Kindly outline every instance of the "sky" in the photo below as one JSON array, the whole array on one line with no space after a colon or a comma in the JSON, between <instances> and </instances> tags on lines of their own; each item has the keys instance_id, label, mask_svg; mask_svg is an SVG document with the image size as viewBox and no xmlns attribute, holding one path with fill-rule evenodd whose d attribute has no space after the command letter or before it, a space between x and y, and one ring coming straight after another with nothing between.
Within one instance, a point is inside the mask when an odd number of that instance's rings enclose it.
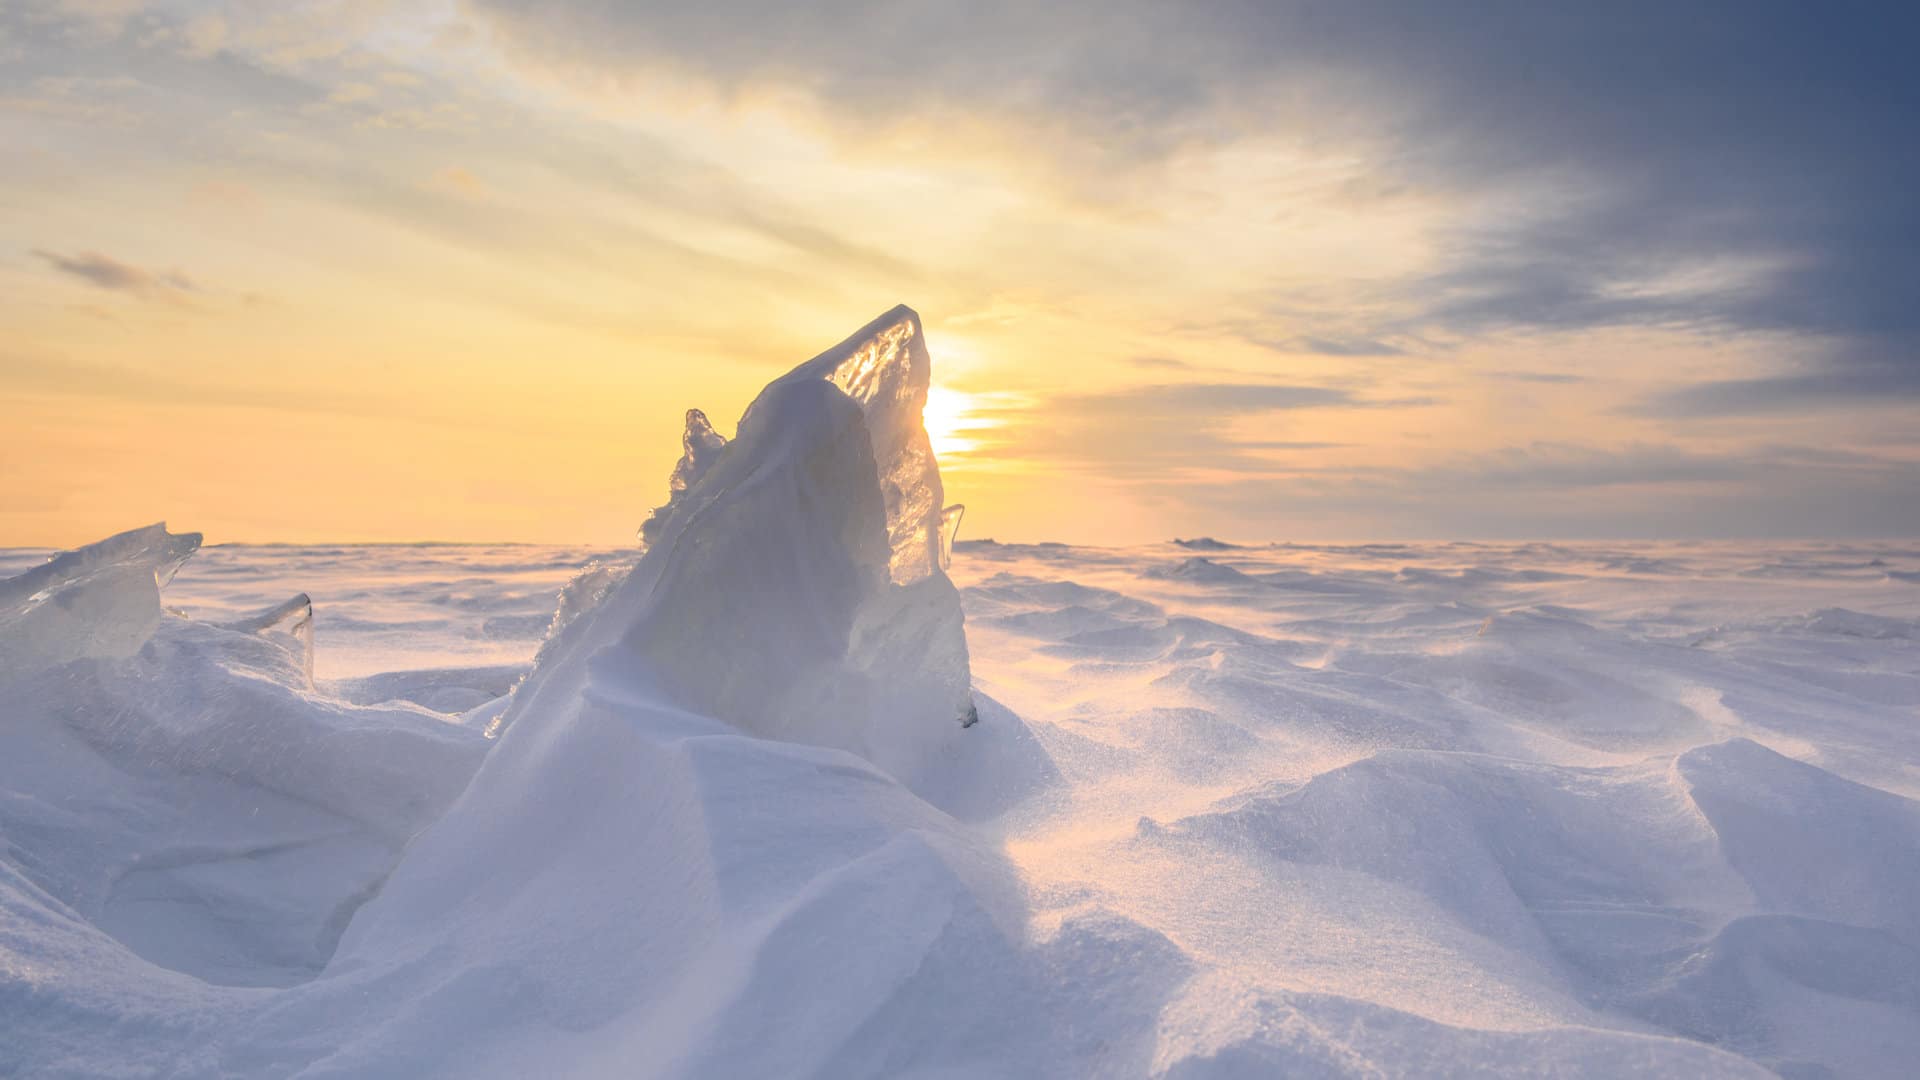
<instances>
[{"instance_id":1,"label":"sky","mask_svg":"<svg viewBox=\"0 0 1920 1080\"><path fill-rule=\"evenodd\" d=\"M902 301L921 312L936 370L929 415L950 497L969 506L963 536L1119 544L1202 534L1247 540L1912 536L1920 533L1920 197L1920 11L1904 4L1732 2L1030 2L353 0L273 3L6 0L0 22L0 546L69 546L159 519L220 541L448 540L623 544L664 493L687 407L702 407L724 433L762 384Z\"/></svg>"}]
</instances>

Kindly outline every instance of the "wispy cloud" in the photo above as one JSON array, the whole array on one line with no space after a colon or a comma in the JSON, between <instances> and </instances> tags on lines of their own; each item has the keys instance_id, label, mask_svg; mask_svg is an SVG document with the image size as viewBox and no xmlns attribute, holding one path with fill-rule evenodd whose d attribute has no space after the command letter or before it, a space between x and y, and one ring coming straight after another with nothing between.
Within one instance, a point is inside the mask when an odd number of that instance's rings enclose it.
<instances>
[{"instance_id":1,"label":"wispy cloud","mask_svg":"<svg viewBox=\"0 0 1920 1080\"><path fill-rule=\"evenodd\" d=\"M1906 458L1786 446L1708 451L1666 441L1615 445L1539 442L1453 456L1432 465L1360 466L1336 462L1219 482L1197 483L1189 476L1159 478L1149 482L1202 512L1270 522L1271 535L1285 537L1309 523L1334 535L1476 538L1619 538L1873 536L1910 535L1920 528L1920 463Z\"/></svg>"},{"instance_id":2,"label":"wispy cloud","mask_svg":"<svg viewBox=\"0 0 1920 1080\"><path fill-rule=\"evenodd\" d=\"M1564 372L1554 372L1510 370L1484 372L1485 377L1506 381L1545 384L1574 384L1587 381L1585 376Z\"/></svg>"},{"instance_id":3,"label":"wispy cloud","mask_svg":"<svg viewBox=\"0 0 1920 1080\"><path fill-rule=\"evenodd\" d=\"M1815 371L1758 378L1705 381L1668 390L1629 405L1625 410L1629 414L1663 419L1777 414L1823 407L1860 408L1885 407L1911 408L1915 397L1920 395L1920 352L1911 361L1874 363L1858 361L1819 365Z\"/></svg>"},{"instance_id":4,"label":"wispy cloud","mask_svg":"<svg viewBox=\"0 0 1920 1080\"><path fill-rule=\"evenodd\" d=\"M193 279L179 269L147 269L92 251L65 254L39 249L29 252L60 273L96 288L127 294L147 300L181 303L204 291Z\"/></svg>"},{"instance_id":5,"label":"wispy cloud","mask_svg":"<svg viewBox=\"0 0 1920 1080\"><path fill-rule=\"evenodd\" d=\"M1273 473L1291 468L1289 456L1339 448L1346 444L1321 440L1292 440L1274 437L1284 430L1288 414L1314 410L1366 410L1425 407L1433 399L1368 397L1348 389L1301 385L1198 382L1141 386L1107 392L1062 394L1037 400L1016 408L985 411L1018 458L1048 466L1084 469L1105 473L1125 484L1139 486L1198 471L1221 476Z\"/></svg>"},{"instance_id":6,"label":"wispy cloud","mask_svg":"<svg viewBox=\"0 0 1920 1080\"><path fill-rule=\"evenodd\" d=\"M1385 341L1366 337L1336 338L1320 336L1305 336L1286 343L1290 350L1316 355L1341 357L1392 356L1401 355L1406 351L1401 347Z\"/></svg>"}]
</instances>

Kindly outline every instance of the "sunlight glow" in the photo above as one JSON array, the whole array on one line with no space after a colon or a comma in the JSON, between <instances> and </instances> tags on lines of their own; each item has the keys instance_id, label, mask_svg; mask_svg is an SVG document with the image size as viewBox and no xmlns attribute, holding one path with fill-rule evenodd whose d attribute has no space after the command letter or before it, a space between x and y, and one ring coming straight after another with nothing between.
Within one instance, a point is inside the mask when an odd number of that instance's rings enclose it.
<instances>
[{"instance_id":1,"label":"sunlight glow","mask_svg":"<svg viewBox=\"0 0 1920 1080\"><path fill-rule=\"evenodd\" d=\"M956 390L936 385L929 388L927 401L923 411L923 420L936 456L942 460L963 455L978 445L976 440L965 437L965 433L992 425L990 421L973 415L978 406L973 396Z\"/></svg>"}]
</instances>

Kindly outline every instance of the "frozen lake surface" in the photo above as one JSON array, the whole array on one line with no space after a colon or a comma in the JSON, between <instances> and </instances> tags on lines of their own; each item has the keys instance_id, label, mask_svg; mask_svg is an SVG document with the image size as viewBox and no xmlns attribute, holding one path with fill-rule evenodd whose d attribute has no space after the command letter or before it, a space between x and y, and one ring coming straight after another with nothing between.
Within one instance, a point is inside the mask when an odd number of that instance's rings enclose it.
<instances>
[{"instance_id":1,"label":"frozen lake surface","mask_svg":"<svg viewBox=\"0 0 1920 1080\"><path fill-rule=\"evenodd\" d=\"M1123 549L961 542L949 572L962 592L975 688L1024 721L1058 773L993 816L956 824L1014 886L1012 940L1044 969L1017 980L1047 1018L1038 1028L937 1000L980 993L991 974L948 972L930 989L858 1003L929 1069L988 1075L1017 1063L1111 1075L1417 1074L1484 1071L1901 1077L1920 1048L1920 546L1891 544L1405 544L1232 546L1202 541ZM234 620L304 589L313 598L314 695L416 702L452 721L518 681L548 631L558 591L586 563L632 556L580 548L435 546L207 547L183 566L163 600L200 621ZM253 1062L305 1065L312 1053L198 1059L180 1044L211 1021L155 1018L162 1006L114 1004L120 981L32 971L31 921L16 903L0 937L0 1058L46 1070L143 1072L147 1053L188 1074ZM160 964L199 970L180 1010L255 1009L263 989L229 989L204 957L158 952L121 895L82 915ZM589 1030L635 1024L626 1055L571 1062L589 1073L716 1072L650 1061L638 1020L563 1011ZM960 1013L973 1038L1001 1040L993 1055L972 1055L929 1034ZM550 1020L513 1044L536 1060L562 1039ZM150 905L179 901L177 878L140 883ZM225 982L295 983L314 977L321 956L273 977ZM0 552L0 576L40 563L46 552ZM244 1042L299 1043L257 1018ZM433 1062L433 1054L371 1051L365 1062ZM17 864L31 815L6 817ZM858 1059L884 1075L903 1063L881 1056ZM677 888L646 875L619 888ZM30 862L7 871L36 888ZM320 852L351 864L357 848Z\"/></svg>"}]
</instances>

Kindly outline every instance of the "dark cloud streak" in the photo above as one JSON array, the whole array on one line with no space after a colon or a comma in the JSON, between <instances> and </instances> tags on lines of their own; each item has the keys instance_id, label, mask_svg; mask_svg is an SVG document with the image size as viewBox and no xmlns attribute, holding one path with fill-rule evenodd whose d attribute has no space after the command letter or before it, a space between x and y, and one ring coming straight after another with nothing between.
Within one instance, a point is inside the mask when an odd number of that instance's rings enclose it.
<instances>
[{"instance_id":1,"label":"dark cloud streak","mask_svg":"<svg viewBox=\"0 0 1920 1080\"><path fill-rule=\"evenodd\" d=\"M186 295L201 291L198 285L181 270L147 270L92 251L67 255L36 248L30 253L61 273L97 288L134 295L146 299L179 300Z\"/></svg>"}]
</instances>

